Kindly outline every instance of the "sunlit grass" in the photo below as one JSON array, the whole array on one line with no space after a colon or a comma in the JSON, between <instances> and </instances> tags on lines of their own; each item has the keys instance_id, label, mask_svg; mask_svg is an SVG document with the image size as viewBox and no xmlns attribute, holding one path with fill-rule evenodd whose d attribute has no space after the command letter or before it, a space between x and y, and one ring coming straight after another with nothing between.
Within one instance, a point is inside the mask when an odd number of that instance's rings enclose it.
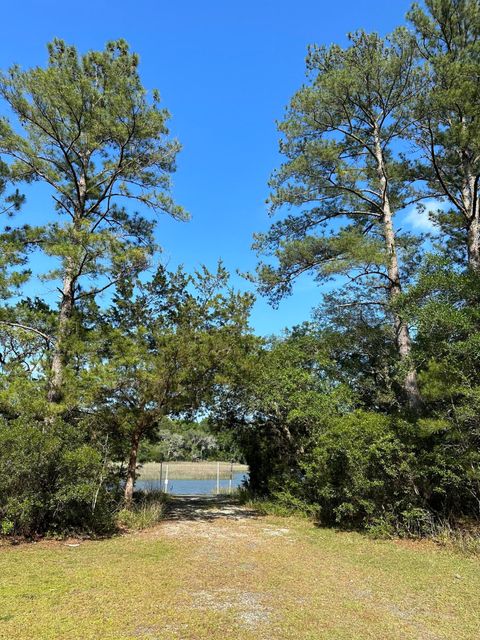
<instances>
[{"instance_id":1,"label":"sunlit grass","mask_svg":"<svg viewBox=\"0 0 480 640\"><path fill-rule=\"evenodd\" d=\"M477 598L480 591L480 562L422 542L376 541L362 535L315 528L307 519L265 516L240 519L191 520L164 522L150 529L102 541L88 541L73 547L64 542L49 542L0 548L0 639L13 640L333 640L477 640L480 621Z\"/></svg>"}]
</instances>

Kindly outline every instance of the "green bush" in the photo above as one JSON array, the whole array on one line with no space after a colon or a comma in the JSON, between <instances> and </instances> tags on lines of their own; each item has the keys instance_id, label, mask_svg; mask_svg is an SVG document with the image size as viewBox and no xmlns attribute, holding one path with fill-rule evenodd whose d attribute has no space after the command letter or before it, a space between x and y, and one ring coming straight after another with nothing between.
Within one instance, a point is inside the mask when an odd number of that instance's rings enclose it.
<instances>
[{"instance_id":1,"label":"green bush","mask_svg":"<svg viewBox=\"0 0 480 640\"><path fill-rule=\"evenodd\" d=\"M379 527L382 521L384 530L389 530L386 519L388 514L401 512L411 507L413 488L412 469L415 461L412 449L400 439L391 418L377 414L359 411L336 419L315 440L315 445L301 465L304 474L300 486L305 500L318 505L321 522L330 524L366 527L371 526Z\"/></svg>"},{"instance_id":2,"label":"green bush","mask_svg":"<svg viewBox=\"0 0 480 640\"><path fill-rule=\"evenodd\" d=\"M375 537L388 537L395 535L414 537L432 534L439 522L454 522L464 516L477 517L475 499L478 494L480 454L471 447L465 447L465 438L443 421L441 429L425 428L426 421L409 422L393 416L359 410L330 420L328 424L322 425L305 445L296 467L283 468L281 477L273 461L270 466L272 476L265 475L269 490L267 495L283 509L292 509L317 513L321 524L366 530Z\"/></svg>"},{"instance_id":3,"label":"green bush","mask_svg":"<svg viewBox=\"0 0 480 640\"><path fill-rule=\"evenodd\" d=\"M108 486L108 472L105 468L101 452L85 442L80 430L59 420L49 423L17 419L0 422L0 521L3 533L28 536L47 533L61 534L71 532L103 533L112 528L114 523L114 494Z\"/></svg>"}]
</instances>

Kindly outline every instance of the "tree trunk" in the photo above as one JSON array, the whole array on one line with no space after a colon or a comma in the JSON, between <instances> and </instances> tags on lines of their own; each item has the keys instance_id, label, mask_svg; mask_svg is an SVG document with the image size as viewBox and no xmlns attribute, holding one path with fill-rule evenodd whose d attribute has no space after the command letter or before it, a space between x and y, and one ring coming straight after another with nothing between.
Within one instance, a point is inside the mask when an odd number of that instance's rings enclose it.
<instances>
[{"instance_id":1,"label":"tree trunk","mask_svg":"<svg viewBox=\"0 0 480 640\"><path fill-rule=\"evenodd\" d=\"M136 472L138 453L142 430L140 426L136 426L131 438L131 442L129 460L127 470L127 475L124 493L124 499L126 506L131 506L133 499L133 494L136 477Z\"/></svg>"},{"instance_id":2,"label":"tree trunk","mask_svg":"<svg viewBox=\"0 0 480 640\"><path fill-rule=\"evenodd\" d=\"M388 192L388 182L385 167L383 153L378 132L375 132L375 152L377 163L377 172L379 180L382 198L382 220L388 260L387 268L389 283L389 301L394 302L401 292L401 284L392 214ZM394 312L394 319L395 339L398 353L401 361L407 364L407 372L403 381L403 388L407 405L413 410L418 410L422 402L418 386L416 368L409 362L411 351L411 341L408 326L398 314Z\"/></svg>"},{"instance_id":3,"label":"tree trunk","mask_svg":"<svg viewBox=\"0 0 480 640\"><path fill-rule=\"evenodd\" d=\"M67 344L70 320L72 316L74 307L74 295L76 282L81 274L75 267L75 260L69 255L65 263L65 268L57 331L56 342L53 354L47 398L50 403L58 403L62 400L63 392L63 377L67 354ZM81 221L84 214L86 191L86 177L83 173L78 180L79 201L74 213L73 231L71 240L74 245L77 243L76 234L81 232Z\"/></svg>"},{"instance_id":4,"label":"tree trunk","mask_svg":"<svg viewBox=\"0 0 480 640\"><path fill-rule=\"evenodd\" d=\"M66 343L68 338L69 324L72 315L74 304L74 297L75 279L73 273L73 265L69 259L64 276L57 331L56 341L53 353L50 375L49 385L47 397L49 402L53 403L57 403L61 401L63 393L62 387L63 383L63 377L66 355Z\"/></svg>"},{"instance_id":5,"label":"tree trunk","mask_svg":"<svg viewBox=\"0 0 480 640\"><path fill-rule=\"evenodd\" d=\"M477 212L472 218L468 230L468 264L470 269L476 273L480 273L480 223L478 213L478 203L477 206Z\"/></svg>"},{"instance_id":6,"label":"tree trunk","mask_svg":"<svg viewBox=\"0 0 480 640\"><path fill-rule=\"evenodd\" d=\"M461 192L461 197L464 214L467 220L467 255L468 267L476 273L480 273L480 229L478 187L478 177L474 172L472 164L472 160L475 154L468 145L461 149L460 154L463 173L463 182ZM466 140L468 140L465 117L461 117L461 128Z\"/></svg>"},{"instance_id":7,"label":"tree trunk","mask_svg":"<svg viewBox=\"0 0 480 640\"><path fill-rule=\"evenodd\" d=\"M462 202L464 209L465 216L467 219L467 247L468 265L471 270L477 273L480 273L480 231L479 208L479 202L477 194L477 178L473 175L469 161L464 159L463 164L465 175L465 179L462 191Z\"/></svg>"}]
</instances>

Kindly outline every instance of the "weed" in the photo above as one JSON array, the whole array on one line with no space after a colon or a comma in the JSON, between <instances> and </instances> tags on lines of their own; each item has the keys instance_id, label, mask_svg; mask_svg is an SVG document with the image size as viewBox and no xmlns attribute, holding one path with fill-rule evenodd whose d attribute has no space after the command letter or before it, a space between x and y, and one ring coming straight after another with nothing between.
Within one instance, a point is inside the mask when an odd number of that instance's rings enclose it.
<instances>
[{"instance_id":1,"label":"weed","mask_svg":"<svg viewBox=\"0 0 480 640\"><path fill-rule=\"evenodd\" d=\"M159 522L164 516L167 498L164 493L157 491L145 492L136 495L134 504L129 508L124 508L119 511L117 515L117 523L119 527L129 530L141 530L152 526Z\"/></svg>"}]
</instances>

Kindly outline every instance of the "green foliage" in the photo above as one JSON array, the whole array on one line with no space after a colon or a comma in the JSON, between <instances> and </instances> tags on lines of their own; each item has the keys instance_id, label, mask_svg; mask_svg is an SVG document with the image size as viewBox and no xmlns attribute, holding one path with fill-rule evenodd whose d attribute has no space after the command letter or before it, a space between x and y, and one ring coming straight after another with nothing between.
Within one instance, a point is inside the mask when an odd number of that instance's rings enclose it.
<instances>
[{"instance_id":1,"label":"green foliage","mask_svg":"<svg viewBox=\"0 0 480 640\"><path fill-rule=\"evenodd\" d=\"M174 170L179 143L168 138L168 112L160 107L158 90L148 95L141 82L138 70L138 55L131 53L125 40L109 41L103 51L92 51L80 56L75 48L56 38L48 47L49 57L47 66L23 70L16 65L0 76L0 92L19 127L14 127L4 117L0 124L0 151L10 161L9 171L15 180L40 181L49 188L57 218L48 222L35 240L47 257L56 259L56 267L42 275L43 279L61 280L59 310L54 337L48 393L49 401L58 404L64 396L65 368L75 352L77 324L75 314L82 306L89 306L99 293L137 275L149 266L156 248L153 233L157 215L165 213L179 219L186 219L186 212L174 203L169 191L171 174ZM129 211L129 204L133 204L141 210Z\"/></svg>"},{"instance_id":2,"label":"green foliage","mask_svg":"<svg viewBox=\"0 0 480 640\"><path fill-rule=\"evenodd\" d=\"M181 218L185 215L162 191L168 184L168 173L173 170L179 143L166 140L168 112L160 108L158 91L153 91L149 102L138 73L138 55L130 53L128 44L123 40L109 42L103 51L91 51L80 57L75 47L55 38L48 46L49 58L46 68L36 67L26 71L15 66L2 76L0 87L2 95L20 121L24 135L15 132L3 120L2 151L13 158L12 174L26 178L43 180L53 188L57 207L69 213L76 205L89 204L81 213L91 221L106 213L99 210L106 198L135 198L155 210L167 211Z\"/></svg>"},{"instance_id":3,"label":"green foliage","mask_svg":"<svg viewBox=\"0 0 480 640\"><path fill-rule=\"evenodd\" d=\"M425 5L414 4L408 16L415 29L417 49L422 59L427 81L410 108L416 112L415 124L411 131L411 136L420 152L419 156L423 159L416 168L417 177L427 182L432 194L441 197L449 207L431 214L440 226L451 255L468 262L470 268L477 272L480 268L480 236L478 190L480 174L480 90L478 79L480 71L479 39L480 35L480 8L477 0L426 0Z\"/></svg>"},{"instance_id":4,"label":"green foliage","mask_svg":"<svg viewBox=\"0 0 480 640\"><path fill-rule=\"evenodd\" d=\"M301 465L303 474L301 491L313 502L320 506L320 521L329 524L353 524L364 526L384 513L397 513L409 506L405 499L410 493L404 489L412 484L411 471L413 460L412 455L396 435L389 418L378 414L359 412L334 420L318 437L313 448Z\"/></svg>"},{"instance_id":5,"label":"green foliage","mask_svg":"<svg viewBox=\"0 0 480 640\"><path fill-rule=\"evenodd\" d=\"M25 201L25 196L21 194L17 188L9 194L9 189L12 185L13 178L11 168L0 159L0 219L2 223L0 234L0 298L7 298L13 291L17 291L27 278L29 274L26 268L19 270L19 267L25 266L28 242L32 235L32 230L27 226L20 228L13 229L11 225L11 218L21 207Z\"/></svg>"},{"instance_id":6,"label":"green foliage","mask_svg":"<svg viewBox=\"0 0 480 640\"><path fill-rule=\"evenodd\" d=\"M286 160L272 178L271 213L285 206L299 209L273 225L267 234L256 234L254 247L258 252L276 258L278 265L260 263L257 272L258 287L275 303L291 292L292 284L297 277L309 270L319 282L327 280L336 274L349 275L362 282L361 297L371 281L378 285L374 300L382 302L377 290L388 284L389 248L384 244L385 198L392 213L405 207L416 195L412 188L408 167L397 150L409 118L408 106L419 87L421 75L416 67L413 41L403 29L383 41L378 35L359 32L350 35L350 46L346 48L317 46L310 47L307 59L308 84L299 90L292 99L285 119L279 126L282 137L280 149ZM408 263L410 250L415 249L416 239L405 234L397 241ZM388 179L387 187L381 183L381 175Z\"/></svg>"},{"instance_id":7,"label":"green foliage","mask_svg":"<svg viewBox=\"0 0 480 640\"><path fill-rule=\"evenodd\" d=\"M0 426L0 517L3 532L29 536L45 533L64 533L70 531L90 533L102 533L112 530L113 522L114 494L107 489L111 481L100 451L83 439L77 430L63 423L43 425L28 419L20 418L11 421L1 420Z\"/></svg>"},{"instance_id":8,"label":"green foliage","mask_svg":"<svg viewBox=\"0 0 480 640\"><path fill-rule=\"evenodd\" d=\"M220 266L215 274L204 269L193 278L180 270L171 274L160 268L151 282L124 281L109 309L102 311L94 303L78 308L72 319L69 345L71 357L64 370L62 402L55 405L54 412L45 395L45 379L48 375L51 329L55 327L55 313L38 301L27 301L3 310L5 321L15 322L15 327L0 333L3 352L0 382L0 411L4 417L1 485L3 501L0 515L15 522L14 532L29 535L49 531L66 532L70 530L100 532L114 525L113 515L118 497L109 469L110 460L125 460L144 438L148 438L150 451L167 458L183 457L186 450L192 458L204 458L222 449L226 456L230 440L224 433L216 437L196 422L178 422L172 435L164 429L175 424L165 416L182 416L193 419L197 412L205 412L217 386L223 384L248 346L248 315L252 296L237 294L228 287L228 273ZM14 467L11 478L7 472L9 461ZM137 463L134 459L128 472L133 474ZM159 445L168 446L168 451L158 452ZM32 341L32 326L38 330Z\"/></svg>"},{"instance_id":9,"label":"green foliage","mask_svg":"<svg viewBox=\"0 0 480 640\"><path fill-rule=\"evenodd\" d=\"M421 198L412 169L402 152L408 127L412 126L414 117L410 105L422 85L423 74L419 68L413 39L405 29L399 29L386 38L360 31L349 35L349 46L311 46L307 58L308 82L291 99L286 118L278 127L283 135L279 147L286 161L272 177L271 214L286 206L297 210L274 224L267 233L255 235L254 249L272 259L258 265L255 278L259 289L274 305L291 292L294 280L308 272L321 284L336 277L342 300L341 306L354 306L359 316L363 307L376 309L376 314L391 324L398 357L398 371L401 382L398 399L416 413L422 405L415 370L411 360L411 338L408 325L395 309L393 304L411 278L419 258L420 237L395 229L396 213Z\"/></svg>"},{"instance_id":10,"label":"green foliage","mask_svg":"<svg viewBox=\"0 0 480 640\"><path fill-rule=\"evenodd\" d=\"M138 461L243 457L250 467L249 493L271 513L301 512L326 525L361 528L376 536L435 534L455 521L480 517L480 223L478 189L480 170L479 53L480 9L474 0L428 0L410 11L415 35L401 28L385 39L360 31L351 35L348 46L311 46L307 59L308 82L293 97L280 128L283 164L271 179L271 210L293 209L255 239L255 248L268 258L252 278L274 305L290 292L295 279L308 271L321 284L335 278L340 287L326 295L311 321L269 341L252 336L248 322L253 296L233 290L223 263L191 273L158 267L149 280L144 273L155 257L154 228L160 212L184 220L187 214L170 198L170 179L180 145L167 134L168 113L160 107L158 93L147 94L139 78L137 57L123 40L108 43L104 50L83 55L59 39L51 43L47 67L14 68L0 77L0 91L16 123L0 120L0 188L6 219L24 202L15 183L41 181L49 186L58 217L43 227L5 225L0 234L0 296L6 299L28 279L28 250L37 245L57 266L42 278L62 281L58 310L37 299L20 298L0 308L0 527L1 535L108 531L117 524L140 529L160 519L164 505L151 496L136 501L133 491ZM421 236L395 230L395 215L428 195L448 203L431 214L443 236L426 256ZM126 509L119 510L118 481L126 479ZM107 303L100 306L99 294L111 287ZM406 159L406 144L414 144Z\"/></svg>"},{"instance_id":11,"label":"green foliage","mask_svg":"<svg viewBox=\"0 0 480 640\"><path fill-rule=\"evenodd\" d=\"M284 162L272 178L271 213L286 207L293 210L255 238L254 249L270 259L260 264L253 280L274 305L291 292L295 279L308 271L320 284L336 277L337 289L325 296L312 322L258 349L240 379L220 397L216 416L226 429L234 424L250 468L250 489L286 508L304 505L319 512L321 523L367 528L376 535L429 533L437 521L480 515L479 400L479 307L478 270L480 263L478 62L479 6L471 0L427 0L422 8L414 4L410 14L416 36L401 28L385 39L359 31L349 36L349 46L311 46L307 58L308 82L292 97L285 119L279 125ZM448 201L450 210L440 206L431 215L447 238L446 249L435 245L435 256L422 256L422 237L395 230L395 214L428 196Z\"/></svg>"},{"instance_id":12,"label":"green foliage","mask_svg":"<svg viewBox=\"0 0 480 640\"><path fill-rule=\"evenodd\" d=\"M322 330L306 325L253 356L250 377L245 376L219 401L217 418L224 429L233 429L250 467L249 488L253 495L274 503L280 511L294 510L315 514L323 524L367 529L375 536L430 534L438 522L453 521L466 515L477 518L480 493L480 461L478 431L478 395L473 369L468 382L453 387L444 377L444 368L426 363L419 376L425 395L424 414L412 420L392 398L378 390L372 395L371 379L381 384L382 368L375 374L365 370L366 365L377 367L377 359L367 360L355 353L358 336L348 324L343 331L332 326ZM455 374L457 382L467 375L471 361L462 354ZM460 347L450 339L445 347L450 355ZM419 345L423 345L422 332L418 337ZM470 317L471 309L465 305L465 311ZM470 328L464 336L470 339ZM379 409L371 410L374 402Z\"/></svg>"},{"instance_id":13,"label":"green foliage","mask_svg":"<svg viewBox=\"0 0 480 640\"><path fill-rule=\"evenodd\" d=\"M13 521L9 519L6 518L1 521L1 534L5 536L9 535L14 531L15 527L15 525Z\"/></svg>"},{"instance_id":14,"label":"green foliage","mask_svg":"<svg viewBox=\"0 0 480 640\"><path fill-rule=\"evenodd\" d=\"M165 212L182 219L186 215L168 196L169 175L175 168L175 157L179 149L177 141L168 141L166 123L169 113L159 106L158 92L154 92L150 101L138 75L138 58L123 40L108 43L104 51L79 56L75 48L55 39L49 46L48 67L36 67L26 71L14 67L0 79L0 92L21 124L23 130L18 134L3 120L0 149L11 159L10 173L19 179L41 181L49 185L56 210L68 219L48 224L41 246L48 255L58 257L63 264L60 271L55 270L50 274L54 279L68 269L76 280L84 273L116 279L143 267L152 250L152 223L138 215L127 212L123 204L132 200L155 213ZM96 292L95 285L88 294Z\"/></svg>"},{"instance_id":15,"label":"green foliage","mask_svg":"<svg viewBox=\"0 0 480 640\"><path fill-rule=\"evenodd\" d=\"M284 479L297 470L306 444L315 432L339 411L347 410L351 403L351 397L347 388L330 377L331 366L323 345L316 337L303 330L299 330L284 340L276 339L263 350L259 345L244 360L242 368L228 386L220 390L215 407L215 418L220 428L231 430L244 453L246 461L250 468L250 485L253 491L264 494L282 485Z\"/></svg>"},{"instance_id":16,"label":"green foliage","mask_svg":"<svg viewBox=\"0 0 480 640\"><path fill-rule=\"evenodd\" d=\"M228 274L220 263L215 273L204 268L191 277L180 269L172 274L160 267L152 280L134 292L130 286L124 287L115 298L101 329L99 352L93 355L84 381L86 393L97 408L97 422L108 429L119 446L118 458L130 457L128 472L133 481L139 444L144 438L163 439L158 430L165 416L192 417L208 408L214 397L216 388L226 383L251 342L248 325L248 316L253 296L233 291L228 285ZM164 438L165 446L170 446L167 457L180 458L184 436L176 435ZM201 442L194 443L195 436L192 432L189 437L191 451L202 446ZM71 393L78 395L78 385ZM203 445L214 446L211 440Z\"/></svg>"}]
</instances>

